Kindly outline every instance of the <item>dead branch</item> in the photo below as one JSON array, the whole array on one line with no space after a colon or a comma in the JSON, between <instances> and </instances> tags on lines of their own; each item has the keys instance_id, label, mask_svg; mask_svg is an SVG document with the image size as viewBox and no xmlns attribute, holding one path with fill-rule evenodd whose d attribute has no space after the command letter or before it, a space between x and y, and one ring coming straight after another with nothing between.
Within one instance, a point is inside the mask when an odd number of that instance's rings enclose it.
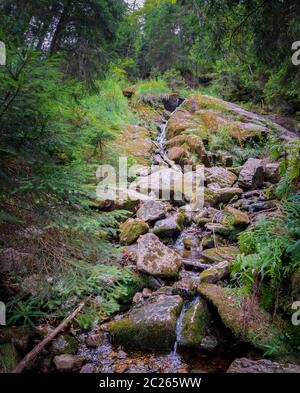
<instances>
[{"instance_id":1,"label":"dead branch","mask_svg":"<svg viewBox=\"0 0 300 393\"><path fill-rule=\"evenodd\" d=\"M76 316L83 308L86 302L87 301L82 301L76 309L58 326L48 335L29 352L19 363L12 372L13 373L20 373L30 365L30 364L47 344L49 344L61 331L65 329L68 325Z\"/></svg>"}]
</instances>

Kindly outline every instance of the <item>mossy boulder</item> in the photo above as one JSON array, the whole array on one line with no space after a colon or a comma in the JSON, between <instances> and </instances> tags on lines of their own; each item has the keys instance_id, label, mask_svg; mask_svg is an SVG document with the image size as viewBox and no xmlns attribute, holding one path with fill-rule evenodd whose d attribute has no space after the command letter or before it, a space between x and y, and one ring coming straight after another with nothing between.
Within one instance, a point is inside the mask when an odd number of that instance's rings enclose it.
<instances>
[{"instance_id":1,"label":"mossy boulder","mask_svg":"<svg viewBox=\"0 0 300 393\"><path fill-rule=\"evenodd\" d=\"M181 165L194 163L201 162L205 164L208 160L207 153L202 140L200 137L192 134L182 134L174 137L166 142L166 146L168 150L168 155L170 159Z\"/></svg>"},{"instance_id":2,"label":"mossy boulder","mask_svg":"<svg viewBox=\"0 0 300 393\"><path fill-rule=\"evenodd\" d=\"M174 161L176 164L183 165L187 165L192 163L191 159L192 159L191 153L189 152L189 148L187 144L183 144L180 146L175 146L169 149L167 154L170 160Z\"/></svg>"},{"instance_id":3,"label":"mossy boulder","mask_svg":"<svg viewBox=\"0 0 300 393\"><path fill-rule=\"evenodd\" d=\"M203 250L211 248L213 248L221 246L225 246L227 243L226 239L225 239L221 236L215 233L214 234L210 233L203 236L201 240L201 246Z\"/></svg>"},{"instance_id":4,"label":"mossy boulder","mask_svg":"<svg viewBox=\"0 0 300 393\"><path fill-rule=\"evenodd\" d=\"M0 345L0 369L1 369L6 373L11 372L17 365L20 360L20 357L14 345L10 343L5 343Z\"/></svg>"},{"instance_id":5,"label":"mossy boulder","mask_svg":"<svg viewBox=\"0 0 300 393\"><path fill-rule=\"evenodd\" d=\"M198 292L208 301L214 306L222 321L225 326L232 331L235 336L246 342L250 342L255 347L265 351L272 348L274 356L286 353L289 349L287 345L282 341L282 335L280 329L272 321L271 316L256 303L251 304L251 307L246 307L245 304L246 299L238 295L234 289L230 288L225 288L212 284L203 284L198 285Z\"/></svg>"},{"instance_id":6,"label":"mossy boulder","mask_svg":"<svg viewBox=\"0 0 300 393\"><path fill-rule=\"evenodd\" d=\"M225 188L205 188L204 191L204 205L207 206L217 206L220 204L226 204L233 200L236 196L237 197L241 196L243 192L241 188L237 187L227 187Z\"/></svg>"},{"instance_id":7,"label":"mossy boulder","mask_svg":"<svg viewBox=\"0 0 300 393\"><path fill-rule=\"evenodd\" d=\"M130 218L120 225L120 240L122 244L126 244L128 245L133 243L138 239L140 235L147 233L149 229L149 225L142 220L138 219L134 219Z\"/></svg>"},{"instance_id":8,"label":"mossy boulder","mask_svg":"<svg viewBox=\"0 0 300 393\"><path fill-rule=\"evenodd\" d=\"M191 302L184 314L182 321L181 329L179 339L179 345L183 347L200 348L202 340L203 340L207 333L210 321L210 314L207 307L206 303L202 299L198 298Z\"/></svg>"},{"instance_id":9,"label":"mossy boulder","mask_svg":"<svg viewBox=\"0 0 300 393\"><path fill-rule=\"evenodd\" d=\"M205 228L208 230L225 238L232 242L236 242L238 239L238 234L243 230L241 227L237 227L230 225L231 226L226 226L219 223L207 223L209 224L205 224Z\"/></svg>"},{"instance_id":10,"label":"mossy boulder","mask_svg":"<svg viewBox=\"0 0 300 393\"><path fill-rule=\"evenodd\" d=\"M148 234L141 236L138 241L138 248L137 269L141 272L149 274L155 276L163 278L176 278L178 275L179 269L182 263L181 258L176 252L163 244L156 235L152 233L148 233Z\"/></svg>"},{"instance_id":11,"label":"mossy boulder","mask_svg":"<svg viewBox=\"0 0 300 393\"><path fill-rule=\"evenodd\" d=\"M217 262L217 263L225 260L230 261L234 259L238 253L239 251L238 247L232 246L221 246L223 247L218 247L204 250L202 253L202 257L208 262Z\"/></svg>"},{"instance_id":12,"label":"mossy boulder","mask_svg":"<svg viewBox=\"0 0 300 393\"><path fill-rule=\"evenodd\" d=\"M188 146L190 152L196 154L199 158L203 157L207 155L203 142L201 138L195 135L189 134L183 134L175 137L171 139L166 142L166 147L169 148L176 147L184 145L183 144Z\"/></svg>"},{"instance_id":13,"label":"mossy boulder","mask_svg":"<svg viewBox=\"0 0 300 393\"><path fill-rule=\"evenodd\" d=\"M163 294L157 294L148 299L143 303L137 304L124 318L112 322L108 324L108 330L111 336L114 345L121 345L128 349L143 350L170 350L174 343L176 336L176 322L182 308L183 302L181 297L177 295L172 296Z\"/></svg>"},{"instance_id":14,"label":"mossy boulder","mask_svg":"<svg viewBox=\"0 0 300 393\"><path fill-rule=\"evenodd\" d=\"M204 225L208 223L211 222L211 219L206 217L202 217L201 215L196 215L193 219L194 222L200 227L206 226Z\"/></svg>"},{"instance_id":15,"label":"mossy boulder","mask_svg":"<svg viewBox=\"0 0 300 393\"><path fill-rule=\"evenodd\" d=\"M210 283L215 283L229 276L230 270L230 263L227 261L221 261L215 265L208 269L207 269L200 273L200 278L201 282Z\"/></svg>"},{"instance_id":16,"label":"mossy boulder","mask_svg":"<svg viewBox=\"0 0 300 393\"><path fill-rule=\"evenodd\" d=\"M250 224L250 221L248 216L247 213L241 211L232 207L233 206L227 206L224 210L224 214L220 223L227 227L234 226L245 228L246 227Z\"/></svg>"},{"instance_id":17,"label":"mossy boulder","mask_svg":"<svg viewBox=\"0 0 300 393\"><path fill-rule=\"evenodd\" d=\"M193 120L191 115L187 110L180 108L172 115L173 116L169 119L166 131L166 139L168 140L173 138L180 134L189 128L193 126Z\"/></svg>"}]
</instances>

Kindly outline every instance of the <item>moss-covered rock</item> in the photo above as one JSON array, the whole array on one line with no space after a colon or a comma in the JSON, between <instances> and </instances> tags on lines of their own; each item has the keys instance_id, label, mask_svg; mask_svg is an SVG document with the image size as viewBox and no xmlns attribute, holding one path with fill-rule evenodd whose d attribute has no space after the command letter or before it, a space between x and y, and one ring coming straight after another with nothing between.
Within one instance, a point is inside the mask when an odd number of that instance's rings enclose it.
<instances>
[{"instance_id":1,"label":"moss-covered rock","mask_svg":"<svg viewBox=\"0 0 300 393\"><path fill-rule=\"evenodd\" d=\"M122 132L113 144L113 148L114 147L120 150L127 155L131 155L139 164L146 165L150 163L151 156L153 145L151 138L151 131L147 128L136 125L128 125L124 127Z\"/></svg>"},{"instance_id":2,"label":"moss-covered rock","mask_svg":"<svg viewBox=\"0 0 300 393\"><path fill-rule=\"evenodd\" d=\"M166 136L167 140L171 139L179 135L183 132L189 128L193 127L194 123L190 113L186 110L182 108L180 108L175 112L169 120L168 123L166 131Z\"/></svg>"},{"instance_id":3,"label":"moss-covered rock","mask_svg":"<svg viewBox=\"0 0 300 393\"><path fill-rule=\"evenodd\" d=\"M227 243L226 239L225 239L221 236L215 233L213 234L207 234L202 237L201 242L201 246L203 250L216 247L225 246Z\"/></svg>"},{"instance_id":4,"label":"moss-covered rock","mask_svg":"<svg viewBox=\"0 0 300 393\"><path fill-rule=\"evenodd\" d=\"M230 263L227 261L221 261L215 265L208 269L207 269L200 273L200 278L201 282L210 283L215 283L229 276L230 270Z\"/></svg>"},{"instance_id":5,"label":"moss-covered rock","mask_svg":"<svg viewBox=\"0 0 300 393\"><path fill-rule=\"evenodd\" d=\"M199 238L193 234L186 234L183 239L183 243L185 248L189 250L193 248L197 248L199 245Z\"/></svg>"},{"instance_id":6,"label":"moss-covered rock","mask_svg":"<svg viewBox=\"0 0 300 393\"><path fill-rule=\"evenodd\" d=\"M178 135L167 141L166 146L168 150L168 155L170 159L181 165L184 164L189 164L196 163L200 162L205 164L208 160L207 153L202 140L200 137L192 134L182 134Z\"/></svg>"},{"instance_id":7,"label":"moss-covered rock","mask_svg":"<svg viewBox=\"0 0 300 393\"><path fill-rule=\"evenodd\" d=\"M190 221L184 209L185 208L179 208L179 210L176 216L176 223L178 227L180 230L181 232L184 228L184 227L188 225Z\"/></svg>"},{"instance_id":8,"label":"moss-covered rock","mask_svg":"<svg viewBox=\"0 0 300 393\"><path fill-rule=\"evenodd\" d=\"M177 318L182 308L183 302L180 296L172 296L161 294L153 296L141 304L134 306L127 316L122 319L111 322L108 326L108 330L111 335L113 344L120 345L130 349L155 350L170 350L174 344L176 333L176 324Z\"/></svg>"},{"instance_id":9,"label":"moss-covered rock","mask_svg":"<svg viewBox=\"0 0 300 393\"><path fill-rule=\"evenodd\" d=\"M180 146L175 146L169 149L168 150L168 155L169 159L180 165L186 165L191 164L192 160L191 162L192 157L190 151L189 153L189 148L187 144L183 144Z\"/></svg>"},{"instance_id":10,"label":"moss-covered rock","mask_svg":"<svg viewBox=\"0 0 300 393\"><path fill-rule=\"evenodd\" d=\"M207 306L204 301L198 298L192 301L185 312L183 317L182 322L179 340L179 345L185 347L196 348L200 348L202 340L203 340L207 332L210 321L210 314L208 310Z\"/></svg>"},{"instance_id":11,"label":"moss-covered rock","mask_svg":"<svg viewBox=\"0 0 300 393\"><path fill-rule=\"evenodd\" d=\"M227 227L233 226L242 227L244 227L243 228L248 226L250 222L248 215L246 213L234 208L230 206L226 206L224 210L224 214L220 223Z\"/></svg>"},{"instance_id":12,"label":"moss-covered rock","mask_svg":"<svg viewBox=\"0 0 300 393\"><path fill-rule=\"evenodd\" d=\"M148 232L149 228L148 224L143 221L144 220L130 218L120 225L120 239L121 243L125 244L129 244L128 245L133 243L137 240L139 236L144 234Z\"/></svg>"},{"instance_id":13,"label":"moss-covered rock","mask_svg":"<svg viewBox=\"0 0 300 393\"><path fill-rule=\"evenodd\" d=\"M200 215L196 215L193 219L193 220L198 226L202 227L206 224L212 221L211 220L211 219L207 217L203 217Z\"/></svg>"},{"instance_id":14,"label":"moss-covered rock","mask_svg":"<svg viewBox=\"0 0 300 393\"><path fill-rule=\"evenodd\" d=\"M237 187L227 187L225 188L205 188L204 191L204 205L207 206L217 206L220 204L226 204L228 203L236 197L238 197L243 193L242 189L241 189Z\"/></svg>"},{"instance_id":15,"label":"moss-covered rock","mask_svg":"<svg viewBox=\"0 0 300 393\"><path fill-rule=\"evenodd\" d=\"M289 349L286 344L282 341L281 333L278 327L273 323L270 315L265 311L260 308L258 304L254 303L249 307L245 307L245 299L237 295L234 289L221 287L213 284L200 284L197 291L208 301L213 304L225 326L232 331L234 335L244 341L249 342L254 346L265 351L272 349L274 355L284 354Z\"/></svg>"},{"instance_id":16,"label":"moss-covered rock","mask_svg":"<svg viewBox=\"0 0 300 393\"><path fill-rule=\"evenodd\" d=\"M238 253L239 251L238 247L232 246L225 246L221 247L218 247L204 250L202 253L202 257L209 262L220 262L225 260L230 261L234 259Z\"/></svg>"},{"instance_id":17,"label":"moss-covered rock","mask_svg":"<svg viewBox=\"0 0 300 393\"><path fill-rule=\"evenodd\" d=\"M10 343L0 344L0 369L2 369L4 373L5 372L11 372L17 365L20 360L20 357L16 349L13 344Z\"/></svg>"},{"instance_id":18,"label":"moss-covered rock","mask_svg":"<svg viewBox=\"0 0 300 393\"><path fill-rule=\"evenodd\" d=\"M219 223L207 223L209 224L205 224L205 228L208 230L225 238L232 242L236 242L238 239L238 234L243 230L241 227L237 227L232 225L228 226L223 225Z\"/></svg>"}]
</instances>

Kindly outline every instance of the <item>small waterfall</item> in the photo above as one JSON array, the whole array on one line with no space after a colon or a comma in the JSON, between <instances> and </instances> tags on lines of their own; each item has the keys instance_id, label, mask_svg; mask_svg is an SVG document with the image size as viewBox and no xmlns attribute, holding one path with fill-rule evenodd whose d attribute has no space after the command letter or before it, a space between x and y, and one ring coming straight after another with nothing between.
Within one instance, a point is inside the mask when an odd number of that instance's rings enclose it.
<instances>
[{"instance_id":1,"label":"small waterfall","mask_svg":"<svg viewBox=\"0 0 300 393\"><path fill-rule=\"evenodd\" d=\"M158 144L163 148L163 145L165 141L166 137L166 130L168 123L168 121L166 121L161 125L160 129L160 133L157 139ZM178 109L182 104L185 101L182 99L178 99L178 105L174 111L170 113L170 118L175 114Z\"/></svg>"},{"instance_id":2,"label":"small waterfall","mask_svg":"<svg viewBox=\"0 0 300 393\"><path fill-rule=\"evenodd\" d=\"M180 342L181 338L182 331L183 325L183 320L186 313L189 308L199 301L200 297L201 296L197 295L191 300L185 301L182 308L181 312L177 320L176 327L176 337L175 341L171 355L176 356L177 354L178 346Z\"/></svg>"},{"instance_id":3,"label":"small waterfall","mask_svg":"<svg viewBox=\"0 0 300 393\"><path fill-rule=\"evenodd\" d=\"M163 122L160 128L160 133L157 139L157 142L162 146L165 140L166 134L166 130L168 122L166 121L164 124Z\"/></svg>"},{"instance_id":4,"label":"small waterfall","mask_svg":"<svg viewBox=\"0 0 300 393\"><path fill-rule=\"evenodd\" d=\"M187 301L185 302L184 303L181 312L178 318L177 317L176 328L176 337L174 345L172 352L172 354L174 357L177 353L178 345L180 341L182 330L182 324L184 316L191 302Z\"/></svg>"}]
</instances>

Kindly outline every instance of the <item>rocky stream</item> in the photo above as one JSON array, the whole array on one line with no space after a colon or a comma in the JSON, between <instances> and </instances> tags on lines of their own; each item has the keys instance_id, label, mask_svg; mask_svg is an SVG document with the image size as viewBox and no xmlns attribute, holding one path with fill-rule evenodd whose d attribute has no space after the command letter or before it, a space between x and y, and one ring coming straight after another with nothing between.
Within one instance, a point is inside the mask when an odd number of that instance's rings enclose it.
<instances>
[{"instance_id":1,"label":"rocky stream","mask_svg":"<svg viewBox=\"0 0 300 393\"><path fill-rule=\"evenodd\" d=\"M274 123L268 118L247 111L236 105L215 99L211 101L213 109L203 110L195 98L184 101L176 97L165 105L170 112L164 112L164 116L152 155L152 166L141 169L140 173L129 188L144 193L147 189L149 198L141 197L134 211L134 216L120 225L120 240L126 255L140 273L146 276L148 285L134 295L133 304L128 310L115 316L112 320L97 327L91 332L81 335L78 354L84 358L86 363L80 372L184 372L278 372L298 370L297 366L279 364L262 358L264 345L271 339L271 322L261 311L261 319L252 323L247 317L248 310L233 296L227 286L230 281L230 264L238 252L237 235L257 220L258 216L271 214L276 208L276 201L271 192L279 179L278 163L261 158L248 158L241 167L233 167L233 157L227 154L209 152L195 131L195 118L197 114L208 121L209 116L217 116L219 122L234 122L243 141L267 136L272 127L276 127L285 141L294 137L293 133ZM184 165L193 165L200 161L204 166L204 207L195 211L191 208L194 191L187 187L180 203L175 199L177 185L182 181L182 169ZM167 189L171 196L170 202L158 197ZM257 336L254 345L249 338L253 332ZM195 172L191 171L187 176L190 181ZM224 108L221 115L220 107Z\"/></svg>"},{"instance_id":2,"label":"rocky stream","mask_svg":"<svg viewBox=\"0 0 300 393\"><path fill-rule=\"evenodd\" d=\"M279 178L278 162L272 162L267 156L243 157L243 146L250 143L264 143L268 135L275 129L284 143L296 137L294 132L274 122L269 117L256 114L231 103L207 96L202 96L202 101L193 96L182 101L175 94L159 106L155 119L160 122L159 133L145 140L145 129L135 127L135 132L142 131L142 143L139 152L148 165L141 165L135 178L127 189L122 191L122 198L117 207L132 210L132 216L121 224L116 246L121 246L124 264L133 268L143 279L143 285L130 301L124 304L119 312L108 320L95 324L91 330L74 335L61 333L52 343L50 350L39 362L38 369L43 372L64 371L120 373L147 372L174 372L178 373L195 372L211 373L222 372L271 372L300 371L299 366L288 364L266 359L263 355L277 333L270 316L256 305L244 304L230 286L230 267L238 252L238 234L255 223L258 217L271 215L277 208L278 202L273 193ZM242 165L236 165L234 155L220 149L209 150L208 139L214 137L225 128L230 130L229 138L235 143L242 158ZM204 199L202 209L194 209L195 196L194 181L198 182L197 164L202 164ZM131 135L131 144L136 145L139 137ZM181 197L177 198L186 179L188 186L184 188ZM184 165L190 165L191 171L183 173ZM103 201L103 206L110 206L109 201ZM163 198L166 191L171 198ZM130 143L127 138L124 143Z\"/></svg>"}]
</instances>

